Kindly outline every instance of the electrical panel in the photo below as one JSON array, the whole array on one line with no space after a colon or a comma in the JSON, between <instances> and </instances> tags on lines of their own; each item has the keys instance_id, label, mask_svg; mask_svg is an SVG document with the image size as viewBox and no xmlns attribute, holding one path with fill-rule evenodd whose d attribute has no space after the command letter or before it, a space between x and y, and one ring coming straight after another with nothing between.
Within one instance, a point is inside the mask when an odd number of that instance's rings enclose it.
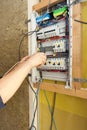
<instances>
[{"instance_id":1,"label":"electrical panel","mask_svg":"<svg viewBox=\"0 0 87 130\"><path fill-rule=\"evenodd\" d=\"M41 15L36 13L36 14L33 15L32 21L31 21L33 25L32 29L35 28L37 28L36 32L34 35L33 39L34 45L32 45L34 50L35 47L36 51L34 52L43 52L46 54L47 58L46 63L42 66L37 69L31 70L33 71L32 80L35 83L39 81L40 80L40 76L39 72L42 72L42 78L45 79L58 81L69 82L70 68L70 42L69 44L70 38L69 40L70 36L69 27L70 26L68 13L68 9L65 3L61 3L61 6L55 7L51 8L49 12L46 11L42 12L42 14ZM35 21L35 25L34 23Z\"/></svg>"}]
</instances>

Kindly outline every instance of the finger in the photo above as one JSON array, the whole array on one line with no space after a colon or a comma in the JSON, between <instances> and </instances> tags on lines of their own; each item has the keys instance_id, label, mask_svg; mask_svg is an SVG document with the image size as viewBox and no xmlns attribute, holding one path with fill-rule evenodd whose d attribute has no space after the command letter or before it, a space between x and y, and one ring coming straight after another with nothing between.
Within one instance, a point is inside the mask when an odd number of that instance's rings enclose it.
<instances>
[{"instance_id":1,"label":"finger","mask_svg":"<svg viewBox=\"0 0 87 130\"><path fill-rule=\"evenodd\" d=\"M46 59L47 58L45 53L43 53L41 54L42 58Z\"/></svg>"}]
</instances>

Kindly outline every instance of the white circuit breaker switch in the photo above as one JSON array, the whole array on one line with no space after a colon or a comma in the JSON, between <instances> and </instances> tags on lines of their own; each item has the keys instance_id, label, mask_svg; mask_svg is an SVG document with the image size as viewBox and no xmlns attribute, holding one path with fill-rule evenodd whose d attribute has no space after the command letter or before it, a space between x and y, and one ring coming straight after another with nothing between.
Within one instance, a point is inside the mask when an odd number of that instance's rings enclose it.
<instances>
[{"instance_id":1,"label":"white circuit breaker switch","mask_svg":"<svg viewBox=\"0 0 87 130\"><path fill-rule=\"evenodd\" d=\"M67 43L66 39L59 39L61 40L57 40L53 42L53 43L54 49L53 47L54 52L66 52L67 48Z\"/></svg>"},{"instance_id":2,"label":"white circuit breaker switch","mask_svg":"<svg viewBox=\"0 0 87 130\"><path fill-rule=\"evenodd\" d=\"M58 70L62 71L63 70L67 70L67 59L65 58L48 58L45 65L42 66L42 69L47 70Z\"/></svg>"},{"instance_id":3,"label":"white circuit breaker switch","mask_svg":"<svg viewBox=\"0 0 87 130\"><path fill-rule=\"evenodd\" d=\"M65 36L66 28L66 24L65 20L62 20L57 23L53 25L43 28L37 32L37 35L38 39L45 39L50 37L59 36Z\"/></svg>"}]
</instances>

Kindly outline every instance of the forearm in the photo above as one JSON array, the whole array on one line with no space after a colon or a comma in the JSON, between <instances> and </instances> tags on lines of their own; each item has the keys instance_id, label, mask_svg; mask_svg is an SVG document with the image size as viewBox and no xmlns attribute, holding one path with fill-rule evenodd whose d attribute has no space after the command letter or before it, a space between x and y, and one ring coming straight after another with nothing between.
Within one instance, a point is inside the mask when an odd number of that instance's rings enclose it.
<instances>
[{"instance_id":1,"label":"forearm","mask_svg":"<svg viewBox=\"0 0 87 130\"><path fill-rule=\"evenodd\" d=\"M31 68L27 62L29 61L26 61L22 63L20 61L11 71L6 74L5 75L1 80L0 78L0 96L1 96L4 103L6 103L14 94L18 89L27 75L30 71Z\"/></svg>"},{"instance_id":2,"label":"forearm","mask_svg":"<svg viewBox=\"0 0 87 130\"><path fill-rule=\"evenodd\" d=\"M36 66L43 65L45 63L46 59L46 55L43 53L37 53L31 56L32 57L27 56L25 57L11 69L4 75L2 79L0 79L0 96L1 96L4 103L6 103L14 94L18 89L27 75L33 67L38 67Z\"/></svg>"}]
</instances>

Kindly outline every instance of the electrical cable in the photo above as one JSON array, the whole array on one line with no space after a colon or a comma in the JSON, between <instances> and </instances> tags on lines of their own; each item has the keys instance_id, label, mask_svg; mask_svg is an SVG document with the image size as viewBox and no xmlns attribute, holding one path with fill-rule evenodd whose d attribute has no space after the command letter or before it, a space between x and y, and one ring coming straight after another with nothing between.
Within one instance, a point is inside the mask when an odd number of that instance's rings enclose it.
<instances>
[{"instance_id":1,"label":"electrical cable","mask_svg":"<svg viewBox=\"0 0 87 130\"><path fill-rule=\"evenodd\" d=\"M70 8L71 6L75 6L73 5L80 3L80 1L78 0L73 1L70 5L70 0L69 1L69 6L66 7ZM87 22L76 19L74 19L74 21L82 24L87 24Z\"/></svg>"},{"instance_id":2,"label":"electrical cable","mask_svg":"<svg viewBox=\"0 0 87 130\"><path fill-rule=\"evenodd\" d=\"M44 95L46 99L48 106L51 116L52 118L52 110L47 96L45 90L44 91ZM56 124L53 116L52 120L53 120L55 130L57 130Z\"/></svg>"},{"instance_id":3,"label":"electrical cable","mask_svg":"<svg viewBox=\"0 0 87 130\"><path fill-rule=\"evenodd\" d=\"M34 128L36 130L36 128L33 124L32 128ZM30 130L31 130L31 129L30 128Z\"/></svg>"},{"instance_id":4,"label":"electrical cable","mask_svg":"<svg viewBox=\"0 0 87 130\"><path fill-rule=\"evenodd\" d=\"M21 51L20 53L21 49L21 46L23 41L26 36L27 35L24 35L21 40L19 44L19 52L18 50L19 56L19 60L18 58L19 62L21 58L21 53L20 55Z\"/></svg>"},{"instance_id":5,"label":"electrical cable","mask_svg":"<svg viewBox=\"0 0 87 130\"><path fill-rule=\"evenodd\" d=\"M74 0L71 4L69 1L69 8L73 5L74 5L80 2L78 0Z\"/></svg>"},{"instance_id":6,"label":"electrical cable","mask_svg":"<svg viewBox=\"0 0 87 130\"><path fill-rule=\"evenodd\" d=\"M50 130L52 130L53 124L53 120L55 107L56 99L56 92L54 92L53 99L53 105L51 117L51 121Z\"/></svg>"},{"instance_id":7,"label":"electrical cable","mask_svg":"<svg viewBox=\"0 0 87 130\"><path fill-rule=\"evenodd\" d=\"M36 101L36 104L34 112L33 117L30 128L28 129L31 130L33 129L31 128L35 128L35 130L36 130L36 127L34 126L34 122L37 109L38 105L38 100L36 92L32 91L34 92ZM33 88L30 82L29 84L30 86L32 90L34 89Z\"/></svg>"},{"instance_id":8,"label":"electrical cable","mask_svg":"<svg viewBox=\"0 0 87 130\"><path fill-rule=\"evenodd\" d=\"M25 21L25 24L29 23L30 21L31 23L31 19L29 19Z\"/></svg>"},{"instance_id":9,"label":"electrical cable","mask_svg":"<svg viewBox=\"0 0 87 130\"><path fill-rule=\"evenodd\" d=\"M36 130L36 127L32 124L34 124L35 117L38 105L38 95L40 87L40 84L39 87L38 86L36 93L32 86L27 76L27 80L27 81L32 91L35 95L36 102L36 106L34 112L32 122L30 127L29 130L33 130L31 129L34 128ZM28 76L32 76L30 74Z\"/></svg>"},{"instance_id":10,"label":"electrical cable","mask_svg":"<svg viewBox=\"0 0 87 130\"><path fill-rule=\"evenodd\" d=\"M35 95L36 101L36 105L33 116L32 122L30 127L29 130L33 130L32 129L34 125L34 122L37 110L38 106L38 98L39 88L38 86L37 91Z\"/></svg>"},{"instance_id":11,"label":"electrical cable","mask_svg":"<svg viewBox=\"0 0 87 130\"><path fill-rule=\"evenodd\" d=\"M78 20L76 19L74 19L74 21L82 24L87 24L87 22Z\"/></svg>"},{"instance_id":12,"label":"electrical cable","mask_svg":"<svg viewBox=\"0 0 87 130\"><path fill-rule=\"evenodd\" d=\"M48 13L49 12L50 4L51 0L48 0L47 12Z\"/></svg>"},{"instance_id":13,"label":"electrical cable","mask_svg":"<svg viewBox=\"0 0 87 130\"><path fill-rule=\"evenodd\" d=\"M66 7L70 8L70 7L75 5L81 2L80 0L74 0L71 4L70 0L69 1L69 5Z\"/></svg>"},{"instance_id":14,"label":"electrical cable","mask_svg":"<svg viewBox=\"0 0 87 130\"><path fill-rule=\"evenodd\" d=\"M73 6L82 2L86 2L86 0L75 0L71 3L70 4L70 0L69 1L69 6L67 7L69 7Z\"/></svg>"},{"instance_id":15,"label":"electrical cable","mask_svg":"<svg viewBox=\"0 0 87 130\"><path fill-rule=\"evenodd\" d=\"M27 76L27 81L31 89L36 96L36 93L31 84L29 81L28 77Z\"/></svg>"},{"instance_id":16,"label":"electrical cable","mask_svg":"<svg viewBox=\"0 0 87 130\"><path fill-rule=\"evenodd\" d=\"M38 104L38 100L37 95L30 82L27 76L27 81L31 89L35 95L36 103L36 105L33 117L31 125L29 129L30 130L33 128L36 130L36 128L33 124L35 119L36 112Z\"/></svg>"},{"instance_id":17,"label":"electrical cable","mask_svg":"<svg viewBox=\"0 0 87 130\"><path fill-rule=\"evenodd\" d=\"M35 130L36 130L36 127L34 126L34 122L37 110L38 106L38 96L40 88L40 83L39 81L38 87L36 93L34 90L31 84L28 79L27 77L28 84L29 84L31 89L34 93L35 94L36 104L34 112L33 117L30 128L28 129L31 130L33 129L31 128L35 128Z\"/></svg>"},{"instance_id":18,"label":"electrical cable","mask_svg":"<svg viewBox=\"0 0 87 130\"><path fill-rule=\"evenodd\" d=\"M34 112L33 117L30 128L28 129L31 130L33 129L31 128L35 128L35 130L36 130L36 127L34 125L35 118L38 106L38 96L40 89L40 84L42 81L42 72L40 71L39 70L40 74L40 79L37 85L38 85L37 90L37 91L34 90L27 76L27 81L30 86L31 89L35 95L36 103L35 109ZM29 76L31 76L30 74ZM34 99L34 101L35 101L35 100Z\"/></svg>"},{"instance_id":19,"label":"electrical cable","mask_svg":"<svg viewBox=\"0 0 87 130\"><path fill-rule=\"evenodd\" d=\"M31 32L24 33L23 37L22 37L20 42L19 45L19 52L18 50L19 56L19 62L21 58L21 46L25 37L27 36L31 36L34 32L37 32L36 29L33 31L29 31Z\"/></svg>"}]
</instances>

